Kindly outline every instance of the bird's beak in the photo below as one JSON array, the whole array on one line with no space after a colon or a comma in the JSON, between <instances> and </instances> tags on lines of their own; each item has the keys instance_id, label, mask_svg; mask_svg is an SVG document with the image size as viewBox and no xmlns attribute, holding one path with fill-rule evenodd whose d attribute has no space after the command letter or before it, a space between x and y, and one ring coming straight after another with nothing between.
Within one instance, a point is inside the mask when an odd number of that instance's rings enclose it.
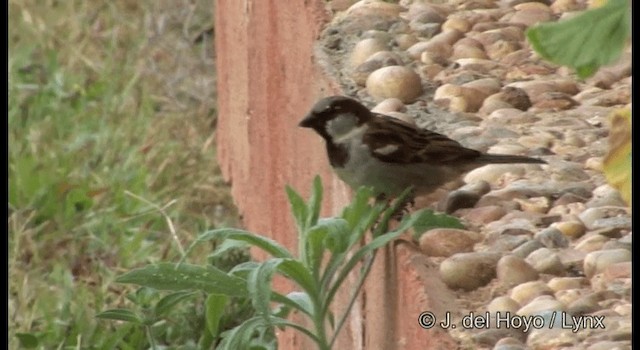
<instances>
[{"instance_id":1,"label":"bird's beak","mask_svg":"<svg viewBox=\"0 0 640 350\"><path fill-rule=\"evenodd\" d=\"M307 115L300 121L301 122L297 125L300 127L310 128L313 127L314 116L315 115L311 113Z\"/></svg>"}]
</instances>

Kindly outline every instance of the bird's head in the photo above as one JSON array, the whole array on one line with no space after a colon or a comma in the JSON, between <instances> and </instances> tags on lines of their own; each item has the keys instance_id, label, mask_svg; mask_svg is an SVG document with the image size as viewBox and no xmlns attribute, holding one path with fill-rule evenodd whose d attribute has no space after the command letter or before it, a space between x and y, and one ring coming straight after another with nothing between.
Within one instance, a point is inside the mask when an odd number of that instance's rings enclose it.
<instances>
[{"instance_id":1,"label":"bird's head","mask_svg":"<svg viewBox=\"0 0 640 350\"><path fill-rule=\"evenodd\" d=\"M299 124L300 127L312 128L323 137L328 140L337 138L350 132L356 127L360 126L372 117L372 115L368 108L355 100L344 96L331 96L319 100Z\"/></svg>"}]
</instances>

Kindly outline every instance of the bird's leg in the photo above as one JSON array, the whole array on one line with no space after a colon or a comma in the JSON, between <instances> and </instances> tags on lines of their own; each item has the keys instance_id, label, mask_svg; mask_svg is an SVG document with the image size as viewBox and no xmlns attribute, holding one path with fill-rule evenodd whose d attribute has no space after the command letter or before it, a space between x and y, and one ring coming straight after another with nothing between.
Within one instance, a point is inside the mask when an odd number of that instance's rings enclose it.
<instances>
[{"instance_id":1,"label":"bird's leg","mask_svg":"<svg viewBox=\"0 0 640 350\"><path fill-rule=\"evenodd\" d=\"M396 210L392 213L390 218L396 221L401 221L404 216L409 213L411 208L415 205L415 192L413 189L398 205ZM393 206L392 200L398 200L398 198L393 199L389 199L385 194L380 194L375 197L375 202L385 202L386 210ZM379 217L373 226L373 232L378 227L380 218Z\"/></svg>"},{"instance_id":2,"label":"bird's leg","mask_svg":"<svg viewBox=\"0 0 640 350\"><path fill-rule=\"evenodd\" d=\"M394 213L392 217L397 220L400 221L404 215L410 213L410 209L415 206L415 191L412 191L408 197L402 202L398 208L398 210Z\"/></svg>"}]
</instances>

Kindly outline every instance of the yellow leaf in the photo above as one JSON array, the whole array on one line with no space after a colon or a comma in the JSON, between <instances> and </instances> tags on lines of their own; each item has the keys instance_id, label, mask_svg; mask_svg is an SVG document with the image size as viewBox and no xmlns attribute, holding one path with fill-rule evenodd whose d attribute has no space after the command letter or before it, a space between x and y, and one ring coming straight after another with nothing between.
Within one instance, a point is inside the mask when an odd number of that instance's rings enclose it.
<instances>
[{"instance_id":1,"label":"yellow leaf","mask_svg":"<svg viewBox=\"0 0 640 350\"><path fill-rule=\"evenodd\" d=\"M611 128L609 139L609 150L603 162L603 170L609 184L618 190L627 204L631 207L631 111L629 107L614 111L610 116Z\"/></svg>"}]
</instances>

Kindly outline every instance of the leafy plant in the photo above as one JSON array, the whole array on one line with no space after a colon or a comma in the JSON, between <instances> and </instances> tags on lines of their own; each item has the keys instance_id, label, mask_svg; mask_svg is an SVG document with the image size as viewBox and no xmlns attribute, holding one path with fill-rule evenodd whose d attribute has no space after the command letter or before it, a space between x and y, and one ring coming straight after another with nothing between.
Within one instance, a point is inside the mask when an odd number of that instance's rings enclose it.
<instances>
[{"instance_id":1,"label":"leafy plant","mask_svg":"<svg viewBox=\"0 0 640 350\"><path fill-rule=\"evenodd\" d=\"M601 7L588 10L569 19L554 23L542 23L528 29L526 35L534 50L544 58L555 63L569 66L575 69L579 77L584 78L591 76L597 71L599 67L613 62L618 59L623 48L630 35L630 21L629 2L625 0L609 0Z\"/></svg>"},{"instance_id":2,"label":"leafy plant","mask_svg":"<svg viewBox=\"0 0 640 350\"><path fill-rule=\"evenodd\" d=\"M166 263L152 264L129 272L116 279L122 283L132 283L151 288L179 292L198 290L207 293L206 310L206 326L212 338L221 338L219 349L267 349L275 347L273 333L274 327L290 327L306 335L321 349L332 349L340 332L372 266L377 250L421 222L423 226L432 226L424 221L433 215L429 210L422 210L404 217L395 229L389 229L389 224L403 204L410 191L406 191L393 203L370 203L372 191L362 187L356 194L354 199L338 217L319 218L323 190L320 178L316 177L313 184L313 192L307 202L291 187L286 189L292 212L298 229L299 247L298 257L273 240L251 232L232 228L219 229L203 233L187 250L187 254L198 245L211 240L220 240L245 243L260 248L272 256L264 262L245 262L226 272L214 267L193 265L182 261L178 264ZM228 332L220 333L219 321L224 307L231 296L249 298L255 311L254 315ZM344 312L335 316L331 307L340 288L344 288L347 277L355 271L359 274ZM273 275L279 275L293 282L298 290L285 295L272 288ZM142 320L125 311L110 310L103 313L100 317L124 320L144 324ZM312 328L286 319L293 310L305 315L312 324ZM217 250L228 249L228 245L222 243ZM365 234L370 231L373 236L367 241ZM437 224L447 223L441 220ZM449 222L456 225L460 222Z\"/></svg>"},{"instance_id":3,"label":"leafy plant","mask_svg":"<svg viewBox=\"0 0 640 350\"><path fill-rule=\"evenodd\" d=\"M631 186L631 156L632 152L631 141L631 112L630 108L624 108L615 111L610 115L611 125L611 129L609 137L609 150L603 162L603 170L608 182L619 191L622 197L630 207L632 203Z\"/></svg>"}]
</instances>

